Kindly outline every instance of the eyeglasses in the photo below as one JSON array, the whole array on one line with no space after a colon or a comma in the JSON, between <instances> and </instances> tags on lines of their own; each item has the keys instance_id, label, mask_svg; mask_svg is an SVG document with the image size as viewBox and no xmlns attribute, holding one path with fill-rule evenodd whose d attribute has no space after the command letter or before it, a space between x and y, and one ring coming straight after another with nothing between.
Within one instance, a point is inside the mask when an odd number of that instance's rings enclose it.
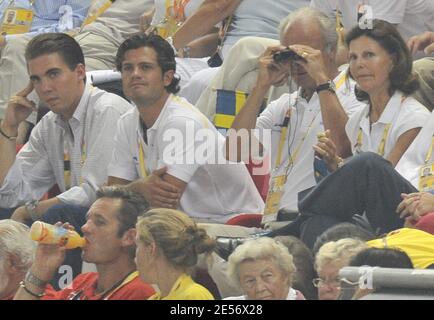
<instances>
[{"instance_id":1,"label":"eyeglasses","mask_svg":"<svg viewBox=\"0 0 434 320\"><path fill-rule=\"evenodd\" d=\"M328 285L335 288L339 288L341 285L340 279L325 280L320 278L316 278L312 280L313 285L317 288L324 287L322 286Z\"/></svg>"}]
</instances>

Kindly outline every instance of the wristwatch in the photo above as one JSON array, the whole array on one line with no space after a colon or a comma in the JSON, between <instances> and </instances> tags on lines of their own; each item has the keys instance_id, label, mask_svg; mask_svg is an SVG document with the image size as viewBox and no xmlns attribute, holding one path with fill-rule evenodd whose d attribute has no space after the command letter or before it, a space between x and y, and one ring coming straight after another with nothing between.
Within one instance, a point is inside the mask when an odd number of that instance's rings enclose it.
<instances>
[{"instance_id":1,"label":"wristwatch","mask_svg":"<svg viewBox=\"0 0 434 320\"><path fill-rule=\"evenodd\" d=\"M25 277L24 282L30 283L40 288L45 288L45 287L48 283L48 281L46 281L42 280L36 276L29 270L26 274Z\"/></svg>"},{"instance_id":2,"label":"wristwatch","mask_svg":"<svg viewBox=\"0 0 434 320\"><path fill-rule=\"evenodd\" d=\"M316 89L316 92L319 93L319 92L324 90L328 90L334 93L336 92L336 87L333 81L332 80L328 80L326 83L318 85Z\"/></svg>"},{"instance_id":3,"label":"wristwatch","mask_svg":"<svg viewBox=\"0 0 434 320\"><path fill-rule=\"evenodd\" d=\"M39 220L39 217L36 211L37 205L38 207L39 201L37 200L34 200L27 202L25 205L26 210L32 220L35 221Z\"/></svg>"}]
</instances>

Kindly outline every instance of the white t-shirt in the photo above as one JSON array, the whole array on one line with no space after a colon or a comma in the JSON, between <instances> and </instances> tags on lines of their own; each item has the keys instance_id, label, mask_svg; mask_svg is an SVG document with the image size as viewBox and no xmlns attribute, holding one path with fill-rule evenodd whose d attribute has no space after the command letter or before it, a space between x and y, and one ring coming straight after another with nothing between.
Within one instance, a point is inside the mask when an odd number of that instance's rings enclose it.
<instances>
[{"instance_id":1,"label":"white t-shirt","mask_svg":"<svg viewBox=\"0 0 434 320\"><path fill-rule=\"evenodd\" d=\"M298 211L298 193L316 185L313 166L314 160L314 151L312 147L317 144L317 134L325 130L323 124L320 108L319 97L315 92L309 102L300 97L297 104L294 103L298 93L288 94L283 95L277 100L269 104L257 119L256 127L260 129L271 129L271 148L267 147L267 143L263 140L265 148L271 151L271 167L274 168L278 151L278 147L280 138L281 126L287 112L289 105L294 106L291 115L288 133L282 152L282 157L281 162L283 167L287 165L289 160L289 153L294 154L299 149L294 166L290 168L279 209L283 208L289 210ZM343 107L349 115L363 107L365 105L355 99L354 90L355 81L349 80L338 87L336 93ZM345 77L346 71L342 71L333 81L337 84L342 77Z\"/></svg>"},{"instance_id":2,"label":"white t-shirt","mask_svg":"<svg viewBox=\"0 0 434 320\"><path fill-rule=\"evenodd\" d=\"M225 140L205 116L183 98L171 95L167 101L154 125L147 130L148 143L144 142L141 131L140 118L137 108L127 113L119 120L112 160L108 169L108 175L131 181L141 178L139 143L144 147L146 169L148 173L167 165L167 173L187 183L186 187L180 201L180 209L194 218L210 222L224 223L235 215L242 213L259 213L263 211L264 204L244 164L216 162L214 148L223 149ZM209 134L211 150L205 159L200 159L194 155L203 155L206 148L204 136ZM224 161L223 154L219 153L219 161Z\"/></svg>"},{"instance_id":3,"label":"white t-shirt","mask_svg":"<svg viewBox=\"0 0 434 320\"><path fill-rule=\"evenodd\" d=\"M419 183L419 168L423 165L428 154L428 152L432 142L432 138L434 134L434 113L431 113L431 115L416 138L401 158L397 165L395 169L405 178L409 181L417 188ZM434 160L433 158L434 152L428 162L432 163Z\"/></svg>"},{"instance_id":4,"label":"white t-shirt","mask_svg":"<svg viewBox=\"0 0 434 320\"><path fill-rule=\"evenodd\" d=\"M380 145L383 138L387 124L391 124L387 137L384 149L384 157L387 158L389 154L393 149L399 137L404 133L411 129L421 127L425 124L429 116L429 111L421 104L412 97L408 97L404 99L402 92L396 91L387 104L386 107L378 120L370 126L369 115L369 107L368 105L351 116L346 125L346 132L351 144L353 154L357 153L357 142L360 128L362 131L362 144L360 150L367 152L369 151L379 153Z\"/></svg>"},{"instance_id":5,"label":"white t-shirt","mask_svg":"<svg viewBox=\"0 0 434 320\"><path fill-rule=\"evenodd\" d=\"M434 31L434 0L341 0L311 0L311 6L320 10L330 17L335 18L337 6L342 13L342 23L347 31L357 25L358 9L358 4L364 4L372 7L373 18L384 20L398 25L398 29L404 40L408 40L411 36L419 34L425 31Z\"/></svg>"}]
</instances>

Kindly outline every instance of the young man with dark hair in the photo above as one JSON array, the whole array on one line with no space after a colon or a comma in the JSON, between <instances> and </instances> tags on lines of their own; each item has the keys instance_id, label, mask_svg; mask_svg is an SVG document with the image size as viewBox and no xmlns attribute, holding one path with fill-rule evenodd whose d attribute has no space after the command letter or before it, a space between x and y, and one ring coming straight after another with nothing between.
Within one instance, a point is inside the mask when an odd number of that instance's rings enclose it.
<instances>
[{"instance_id":1,"label":"young man with dark hair","mask_svg":"<svg viewBox=\"0 0 434 320\"><path fill-rule=\"evenodd\" d=\"M55 245L39 244L37 248L34 262L21 285L14 299L23 300L33 300L42 298L48 300L144 300L151 296L154 292L151 286L142 282L138 276L135 263L135 226L137 217L147 209L147 203L141 196L128 191L123 188L104 187L97 192L97 199L86 215L86 223L81 227L87 244L83 247L82 260L96 264L97 273L92 272L81 274L74 279L71 285L61 291L55 291L47 285L62 262L65 254L65 248Z\"/></svg>"},{"instance_id":2,"label":"young man with dark hair","mask_svg":"<svg viewBox=\"0 0 434 320\"><path fill-rule=\"evenodd\" d=\"M11 97L3 120L0 126L0 199L1 207L0 212L5 219L13 212L12 219L23 222L40 219L52 223L59 221L68 221L78 229L84 222L85 212L95 200L95 191L107 181L107 166L113 147L114 128L118 118L132 106L120 97L98 89L86 84L84 58L80 46L73 38L65 34L46 33L35 37L29 42L26 52L27 63L30 82L25 89ZM51 111L36 125L31 134L29 142L16 154L16 140L18 127L35 108L35 104L26 97L34 90ZM55 197L42 201L38 200L57 183L61 193ZM81 269L81 261L79 258L73 269L77 273Z\"/></svg>"},{"instance_id":3,"label":"young man with dark hair","mask_svg":"<svg viewBox=\"0 0 434 320\"><path fill-rule=\"evenodd\" d=\"M187 101L174 95L179 90L178 79L174 76L176 68L174 52L170 45L161 37L153 35L148 36L138 35L126 40L120 47L117 54L117 66L121 73L124 92L137 106L119 119L112 160L108 168L109 184L121 184L143 195L153 207L180 208L199 222L224 223L232 217L240 213L251 212L262 212L263 202L244 164L226 163L223 156L219 157L219 146L223 147L224 140L209 120Z\"/></svg>"},{"instance_id":4,"label":"young man with dark hair","mask_svg":"<svg viewBox=\"0 0 434 320\"><path fill-rule=\"evenodd\" d=\"M88 207L94 202L96 189L106 181L106 166L113 147L113 127L120 116L130 108L130 104L118 96L105 92L86 84L84 58L81 49L76 41L67 34L52 34L39 35L29 42L26 53L30 82L26 88L10 98L5 117L1 124L0 147L0 200L2 207L11 208L26 204L15 210L12 218L19 221L39 218L52 206L59 203ZM35 127L28 142L16 156L16 140L18 125L35 109L35 105L26 97L34 89L51 110ZM38 201L56 182L61 192L59 196L43 201Z\"/></svg>"}]
</instances>

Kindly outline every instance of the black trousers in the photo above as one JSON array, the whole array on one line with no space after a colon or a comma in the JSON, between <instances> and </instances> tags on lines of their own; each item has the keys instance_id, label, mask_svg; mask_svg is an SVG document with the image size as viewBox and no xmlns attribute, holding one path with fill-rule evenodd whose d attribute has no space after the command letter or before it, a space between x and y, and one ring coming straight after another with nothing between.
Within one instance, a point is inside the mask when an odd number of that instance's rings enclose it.
<instances>
[{"instance_id":1,"label":"black trousers","mask_svg":"<svg viewBox=\"0 0 434 320\"><path fill-rule=\"evenodd\" d=\"M410 193L419 191L397 172L387 160L374 153L367 152L355 156L341 168L325 178L299 201L298 205L300 213L299 217L287 226L275 231L275 235L288 234L300 237L311 249L319 235L332 226L342 222L354 222L354 215L364 215L376 234L381 234L403 227L404 222L396 213L396 209L401 200L401 193Z\"/></svg>"}]
</instances>

